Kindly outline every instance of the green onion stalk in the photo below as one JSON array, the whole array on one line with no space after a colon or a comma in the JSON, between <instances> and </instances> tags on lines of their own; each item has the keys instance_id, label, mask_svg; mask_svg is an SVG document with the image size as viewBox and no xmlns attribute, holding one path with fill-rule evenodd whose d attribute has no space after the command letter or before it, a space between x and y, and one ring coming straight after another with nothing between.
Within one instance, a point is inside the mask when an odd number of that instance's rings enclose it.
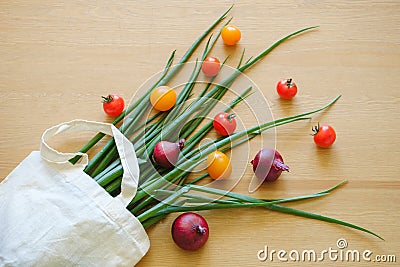
<instances>
[{"instance_id":1,"label":"green onion stalk","mask_svg":"<svg viewBox=\"0 0 400 267\"><path fill-rule=\"evenodd\" d=\"M162 125L168 115L168 120L172 121L178 114L183 104L190 96L195 84L201 69L196 60L196 63L192 74L179 95L175 107L169 112L164 114L162 118L157 123L158 125ZM86 168L85 171L90 171L97 164L96 168L91 172L91 176L95 176L102 172L112 160L116 158L117 152L112 139L93 159ZM137 106L137 108L139 113L135 113L129 116L135 119L125 122L121 131L127 136L131 135L140 119L150 107L149 101L145 101L141 98L132 105ZM149 131L146 131L144 135L136 134L136 142L134 142L135 148L139 157L142 156L143 151L142 149L147 140L152 140L156 137L160 136L161 127L155 127ZM174 70L165 77L150 88L146 93L147 100L152 90L157 86L163 85L173 77L177 73L176 69L183 67L183 63L185 63L189 58L184 56L174 68ZM212 36L210 36L207 43L201 58L201 63L211 51L219 37L221 33L221 29L218 34L212 39ZM192 47L198 47L198 41L196 41ZM165 72L169 70L169 59ZM187 51L192 53L192 48ZM228 24L230 20L224 24L224 26ZM117 162L112 165L121 164ZM136 102L142 102L139 104ZM143 138L137 138L138 136Z\"/></svg>"},{"instance_id":2,"label":"green onion stalk","mask_svg":"<svg viewBox=\"0 0 400 267\"><path fill-rule=\"evenodd\" d=\"M210 90L205 94L205 96L199 99L177 117L175 119L163 124L162 133L158 133L152 140L146 144L139 145L139 149L136 144L137 154L139 157L143 155L145 151L150 155L152 150L159 141L161 141L161 136L163 135L168 138L179 129L181 125L182 125L199 110L199 108L206 104L217 95L226 93L235 80L242 73L268 54L275 48L280 44L286 40L292 37L308 30L314 29L316 27L308 27L288 35L283 38L279 40L252 59L240 67L220 83L216 85ZM112 166L121 165L119 164L113 163ZM116 151L115 154L116 157Z\"/></svg>"},{"instance_id":3,"label":"green onion stalk","mask_svg":"<svg viewBox=\"0 0 400 267\"><path fill-rule=\"evenodd\" d=\"M232 6L208 28L201 35L186 52L177 65L173 65L175 50L170 56L165 67L158 80L148 88L146 92L132 104L111 123L117 124L124 120L123 124L118 128L133 142L139 161L141 174L137 194L127 208L138 218L145 228L152 226L171 213L178 212L220 209L259 207L266 209L341 225L365 232L382 239L378 234L356 225L332 218L284 206L285 203L294 202L323 197L328 195L337 188L343 185L344 181L324 191L308 195L289 198L271 199L259 199L219 189L199 185L199 182L208 177L207 173L191 180L187 178L195 167L204 162L209 154L217 150L225 152L249 141L263 132L275 127L298 121L310 119L310 115L325 110L331 106L339 99L340 95L327 104L319 108L299 114L266 122L215 140L199 145L201 141L213 127L211 121L203 123L204 119L224 96L237 78L243 73L267 55L280 44L293 37L317 27L307 27L292 33L282 38L254 57L250 58L244 62L244 50L235 70L218 84L213 83L215 77L208 82L198 96L189 105L185 104L194 94L194 87L201 83L196 80L201 70L201 64L209 54L220 36L222 28L232 20L228 18L213 38L212 30L225 20ZM199 61L196 59L192 73L179 94L174 108L167 112L159 112L144 120L145 115L151 108L149 97L151 93L156 87L167 84L176 76L207 36L209 36ZM91 160L85 170L91 176L112 195L118 194L123 172L113 139L110 139L104 146ZM186 142L175 167L171 169L164 169L158 166L153 166L151 159L152 152L156 144L163 140L173 141L179 138L185 138ZM233 109L251 94L252 87L248 87L225 108L226 113ZM79 152L86 152L105 136L99 132ZM75 157L69 161L75 163L80 157ZM222 66L227 62L226 58Z\"/></svg>"},{"instance_id":4,"label":"green onion stalk","mask_svg":"<svg viewBox=\"0 0 400 267\"><path fill-rule=\"evenodd\" d=\"M309 115L324 110L336 102L341 97L338 96L328 104L318 109L293 116L279 119L249 128L226 137L216 142L212 141L202 145L190 152L186 159L178 161L177 166L166 174L158 179L152 179L151 184L142 185L139 189L132 203L136 203L145 197L154 193L154 191L162 187L171 183L174 183L183 175L189 174L195 167L206 160L207 155L236 141L244 140L248 140L251 135L256 135L262 132L275 127L281 125L308 118Z\"/></svg>"},{"instance_id":5,"label":"green onion stalk","mask_svg":"<svg viewBox=\"0 0 400 267\"><path fill-rule=\"evenodd\" d=\"M94 176L95 180L96 180L103 186L108 183L112 180L122 175L122 167L119 160L116 160L100 173ZM163 123L167 117L165 115L154 125L153 129L146 131L141 131L136 137L142 135L144 136L141 141L144 139L149 140L160 134ZM208 105L207 104L205 109L200 111L197 117L202 118L210 112L211 110L218 102L214 100L220 100L224 94L220 92L220 94L213 98L214 101ZM187 95L186 90L190 90L191 91L196 78L199 73L200 68L196 69L197 63L194 70L194 71L189 81L186 85L182 92ZM197 119L189 125L188 129L182 130L183 134L180 138L187 138L191 133L202 121ZM171 112L181 109L181 107L184 103L175 106ZM230 106L231 108L240 102L237 98ZM155 116L158 116L159 112L156 115L150 118L147 122L152 121ZM137 151L138 156L142 155L143 151ZM135 143L138 139L133 139L136 147L138 146L138 143ZM206 86L205 90L208 89L211 84L211 82ZM244 93L245 94L249 91L249 87ZM168 113L168 119L171 120L170 115ZM183 98L186 100L189 97L187 96ZM150 168L143 168L146 170L150 170ZM148 148L146 153L150 153ZM118 183L114 184L118 187ZM192 143L193 146L196 143ZM224 60L223 64L226 62ZM140 145L143 146L144 144Z\"/></svg>"},{"instance_id":6,"label":"green onion stalk","mask_svg":"<svg viewBox=\"0 0 400 267\"><path fill-rule=\"evenodd\" d=\"M129 124L122 125L120 129L123 133L138 121L143 113L143 111L147 105L147 100L152 90L158 86L165 85L174 77L189 59L199 45L218 24L225 19L227 15L233 7L233 4L229 9L222 14L209 28L207 28L191 46L182 57L178 64L171 70L170 70L175 54L175 50L171 55L163 73L158 81L150 87L148 91L134 103L131 105L116 118L111 122L115 125L121 122L128 115L133 118L137 118L136 120L132 120ZM101 158L103 153L112 148L114 143L112 138L95 157L91 161L85 170L87 173L96 165ZM106 135L102 133L99 133L88 142L78 151L86 153ZM71 163L76 163L80 158L78 155L70 160Z\"/></svg>"}]
</instances>

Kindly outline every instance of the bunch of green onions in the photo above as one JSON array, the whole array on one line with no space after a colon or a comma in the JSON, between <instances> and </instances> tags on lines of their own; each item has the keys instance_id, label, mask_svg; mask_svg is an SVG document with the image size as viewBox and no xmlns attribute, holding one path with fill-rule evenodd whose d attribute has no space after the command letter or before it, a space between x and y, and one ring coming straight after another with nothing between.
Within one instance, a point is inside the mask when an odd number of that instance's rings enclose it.
<instances>
[{"instance_id":1,"label":"bunch of green onions","mask_svg":"<svg viewBox=\"0 0 400 267\"><path fill-rule=\"evenodd\" d=\"M256 56L244 62L244 51L234 72L215 85L212 79L189 105L185 104L194 94L193 89L197 83L197 78L201 69L201 63L209 54L219 37L221 29L215 35L211 34L212 30L225 20L224 26L229 24L231 20L226 18L232 6L214 22L191 46L176 65L172 65L176 53L173 51L159 79L139 98L114 120L112 124L117 124L125 119L124 123L120 126L119 130L133 142L139 160L141 173L138 191L128 208L141 222L145 228L149 227L174 212L251 207L262 207L267 209L342 225L369 233L379 238L380 236L366 229L353 224L316 214L283 206L280 204L325 196L346 182L342 182L325 191L309 195L290 198L272 199L259 199L231 192L199 185L198 183L209 175L205 174L190 180L188 176L194 168L206 160L207 155L217 150L225 152L251 139L265 131L274 127L297 121L309 119L309 115L325 110L336 102L341 96L335 98L323 107L304 113L267 122L203 144L198 145L213 127L212 122L202 123L204 117L208 115L215 106L223 97L240 74L244 72L282 43L292 37L316 27L310 27L299 30L284 37L276 42ZM123 171L113 139L110 139L104 146L91 160L84 171L91 176L112 195L117 194L119 190ZM196 60L193 71L178 96L175 107L167 112L159 112L150 117L145 116L152 108L148 97L156 87L168 84L175 75L182 69L199 46L208 37L207 42L200 58ZM178 138L185 138L186 142L177 165L172 170L166 170L159 167L153 168L151 158L152 152L157 143L162 140L177 141ZM248 87L227 106L226 111L232 109L239 104L251 94L252 87ZM86 152L105 136L99 133L82 148L79 152ZM76 157L70 160L74 164L80 158Z\"/></svg>"}]
</instances>

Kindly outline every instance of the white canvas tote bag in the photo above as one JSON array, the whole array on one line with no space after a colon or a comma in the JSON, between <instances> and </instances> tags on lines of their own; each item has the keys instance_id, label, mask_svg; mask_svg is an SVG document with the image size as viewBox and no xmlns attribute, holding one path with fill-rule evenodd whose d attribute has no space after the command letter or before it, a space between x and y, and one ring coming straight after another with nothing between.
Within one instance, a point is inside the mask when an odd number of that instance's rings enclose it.
<instances>
[{"instance_id":1,"label":"white canvas tote bag","mask_svg":"<svg viewBox=\"0 0 400 267\"><path fill-rule=\"evenodd\" d=\"M79 120L74 120L48 129L43 133L40 151L34 151L17 166L0 185L0 266L134 266L145 254L149 248L149 239L141 223L125 208L135 196L139 177L139 166L132 143L117 129L111 124ZM121 192L115 199L111 196L89 176L82 171L89 161L86 153L60 153L47 144L47 139L64 132L88 131L86 130L103 132L114 137L124 171L121 187ZM77 155L82 155L79 163L72 165L68 160Z\"/></svg>"}]
</instances>

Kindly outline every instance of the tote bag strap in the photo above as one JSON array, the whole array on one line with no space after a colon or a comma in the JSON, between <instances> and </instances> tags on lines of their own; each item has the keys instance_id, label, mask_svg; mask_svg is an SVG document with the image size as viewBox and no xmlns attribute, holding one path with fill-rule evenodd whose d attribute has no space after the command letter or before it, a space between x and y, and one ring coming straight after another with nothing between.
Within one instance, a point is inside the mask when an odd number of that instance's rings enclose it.
<instances>
[{"instance_id":1,"label":"tote bag strap","mask_svg":"<svg viewBox=\"0 0 400 267\"><path fill-rule=\"evenodd\" d=\"M119 199L126 207L131 201L136 194L139 177L139 165L133 145L113 124L82 120L73 120L73 121L62 123L46 130L42 135L40 151L42 158L50 162L62 164L72 164L68 161L75 156L82 156L81 160L74 165L82 169L88 164L88 154L79 152L69 153L62 153L49 146L47 142L48 139L61 133L85 131L91 131L100 132L114 137L115 142L120 158L123 169L123 175L121 185L121 193L115 198Z\"/></svg>"}]
</instances>

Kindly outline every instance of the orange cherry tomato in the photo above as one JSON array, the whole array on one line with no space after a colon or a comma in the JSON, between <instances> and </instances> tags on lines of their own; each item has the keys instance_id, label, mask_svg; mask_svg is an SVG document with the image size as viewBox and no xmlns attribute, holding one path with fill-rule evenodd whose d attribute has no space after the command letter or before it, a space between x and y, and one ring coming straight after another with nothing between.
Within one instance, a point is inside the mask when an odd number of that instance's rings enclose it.
<instances>
[{"instance_id":1,"label":"orange cherry tomato","mask_svg":"<svg viewBox=\"0 0 400 267\"><path fill-rule=\"evenodd\" d=\"M207 170L211 178L215 180L223 179L229 177L232 171L232 167L230 161L230 159L223 153L219 151L216 151L208 155L207 160Z\"/></svg>"},{"instance_id":2,"label":"orange cherry tomato","mask_svg":"<svg viewBox=\"0 0 400 267\"><path fill-rule=\"evenodd\" d=\"M161 86L156 88L152 91L152 92L150 96L150 101L152 105L156 110L161 111L167 111L169 110L175 105L177 96L176 92L171 88L167 86Z\"/></svg>"},{"instance_id":3,"label":"orange cherry tomato","mask_svg":"<svg viewBox=\"0 0 400 267\"><path fill-rule=\"evenodd\" d=\"M232 46L239 42L239 41L241 38L241 31L235 26L231 25L227 25L222 29L221 36L225 44L229 46Z\"/></svg>"}]
</instances>

